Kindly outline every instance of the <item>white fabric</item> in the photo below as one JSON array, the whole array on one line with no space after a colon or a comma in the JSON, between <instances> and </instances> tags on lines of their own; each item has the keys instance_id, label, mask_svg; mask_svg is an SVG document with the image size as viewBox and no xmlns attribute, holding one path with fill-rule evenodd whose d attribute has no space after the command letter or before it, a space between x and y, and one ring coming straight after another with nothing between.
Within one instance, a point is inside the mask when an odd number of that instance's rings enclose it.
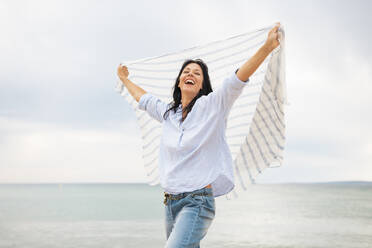
<instances>
[{"instance_id":1,"label":"white fabric","mask_svg":"<svg viewBox=\"0 0 372 248\"><path fill-rule=\"evenodd\" d=\"M285 140L284 104L287 102L286 97L284 51L284 32L282 26L279 30L280 36L280 46L274 50L251 77L249 82L231 108L227 121L226 138L232 156L236 185L232 192L235 196L240 189L246 189L248 183L253 183L257 175L261 173L266 168L282 165ZM266 40L268 31L274 26L268 27L204 45L157 57L122 63L128 66L131 80L162 101L168 103L172 101L172 88L182 64L187 58L202 58L208 66L211 80L214 91L221 86L223 79L242 65L245 61L251 57ZM160 123L138 108L138 104L119 80L117 88L134 109L141 132L143 141L143 158L149 184L154 185L159 183L158 157L162 131Z\"/></svg>"},{"instance_id":2,"label":"white fabric","mask_svg":"<svg viewBox=\"0 0 372 248\"><path fill-rule=\"evenodd\" d=\"M169 193L176 194L184 192L190 192L204 187L209 184L212 184L214 197L224 195L231 191L234 186L233 171L233 162L229 148L227 143L225 134L226 128L226 122L230 109L247 84L238 79L235 73L231 73L229 77L225 79L221 87L206 96L198 98L186 119L182 123L182 105L180 104L176 112L169 110L169 116L164 120L163 115L170 106L156 97L148 93L144 94L140 99L139 104L139 109L144 110L152 117L162 123L162 134L160 144L160 151L158 163L160 184L164 190Z\"/></svg>"}]
</instances>

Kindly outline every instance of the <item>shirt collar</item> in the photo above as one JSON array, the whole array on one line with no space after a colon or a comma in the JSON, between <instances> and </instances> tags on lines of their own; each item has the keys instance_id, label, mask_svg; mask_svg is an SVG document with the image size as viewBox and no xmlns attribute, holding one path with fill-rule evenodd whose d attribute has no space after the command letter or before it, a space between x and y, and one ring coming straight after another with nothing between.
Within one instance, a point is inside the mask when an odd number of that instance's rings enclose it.
<instances>
[{"instance_id":1,"label":"shirt collar","mask_svg":"<svg viewBox=\"0 0 372 248\"><path fill-rule=\"evenodd\" d=\"M178 112L182 111L182 104L179 104L178 108L177 108L176 112Z\"/></svg>"}]
</instances>

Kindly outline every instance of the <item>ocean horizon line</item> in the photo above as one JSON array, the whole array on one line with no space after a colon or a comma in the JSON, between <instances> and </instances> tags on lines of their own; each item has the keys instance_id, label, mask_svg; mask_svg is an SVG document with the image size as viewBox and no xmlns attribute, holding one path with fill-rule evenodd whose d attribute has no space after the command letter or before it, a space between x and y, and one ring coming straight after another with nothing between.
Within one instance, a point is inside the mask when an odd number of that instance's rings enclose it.
<instances>
[{"instance_id":1,"label":"ocean horizon line","mask_svg":"<svg viewBox=\"0 0 372 248\"><path fill-rule=\"evenodd\" d=\"M144 182L0 182L0 185L58 185L62 184L67 185L149 185L148 183ZM255 185L274 185L297 184L372 184L372 181L356 180L339 180L335 181L325 181L303 182L274 182L258 183L253 184ZM160 185L158 184L153 186L155 186L155 187Z\"/></svg>"}]
</instances>

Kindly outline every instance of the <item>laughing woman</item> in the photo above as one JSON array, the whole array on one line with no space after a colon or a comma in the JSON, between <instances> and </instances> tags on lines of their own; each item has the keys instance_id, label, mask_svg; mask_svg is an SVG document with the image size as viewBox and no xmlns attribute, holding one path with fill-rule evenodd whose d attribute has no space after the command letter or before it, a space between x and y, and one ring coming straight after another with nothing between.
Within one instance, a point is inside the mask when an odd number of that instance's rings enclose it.
<instances>
[{"instance_id":1,"label":"laughing woman","mask_svg":"<svg viewBox=\"0 0 372 248\"><path fill-rule=\"evenodd\" d=\"M279 45L278 36L279 23L274 28L270 30L266 41L262 47L247 61L237 70L224 80L221 88L216 91L212 91L207 65L200 59L185 61L180 70L174 85L173 100L170 104L165 103L132 82L128 78L129 73L127 67L120 65L117 70L118 76L133 97L139 104L139 108L145 111L153 118L163 124L159 160L160 182L165 194L166 231L167 239L166 247L176 248L185 247L200 247L200 242L206 234L215 216L215 197L227 194L234 188L232 158L225 137L226 119L233 104L240 94L251 76L270 53Z\"/></svg>"}]
</instances>

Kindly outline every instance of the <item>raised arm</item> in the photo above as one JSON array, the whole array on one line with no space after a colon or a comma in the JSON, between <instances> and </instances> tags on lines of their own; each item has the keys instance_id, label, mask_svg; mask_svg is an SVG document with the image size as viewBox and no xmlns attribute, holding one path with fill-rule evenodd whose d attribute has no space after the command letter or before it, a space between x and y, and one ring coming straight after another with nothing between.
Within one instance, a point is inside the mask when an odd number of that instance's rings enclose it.
<instances>
[{"instance_id":1,"label":"raised arm","mask_svg":"<svg viewBox=\"0 0 372 248\"><path fill-rule=\"evenodd\" d=\"M269 54L279 45L278 36L278 29L280 25L280 23L279 22L276 26L269 31L268 37L266 41L262 47L246 62L239 69L236 74L238 78L242 81L247 81L249 78L257 69Z\"/></svg>"},{"instance_id":2,"label":"raised arm","mask_svg":"<svg viewBox=\"0 0 372 248\"><path fill-rule=\"evenodd\" d=\"M127 67L120 64L117 70L117 74L122 82L136 101L139 102L140 99L143 94L148 93L143 89L128 79L129 72Z\"/></svg>"}]
</instances>

